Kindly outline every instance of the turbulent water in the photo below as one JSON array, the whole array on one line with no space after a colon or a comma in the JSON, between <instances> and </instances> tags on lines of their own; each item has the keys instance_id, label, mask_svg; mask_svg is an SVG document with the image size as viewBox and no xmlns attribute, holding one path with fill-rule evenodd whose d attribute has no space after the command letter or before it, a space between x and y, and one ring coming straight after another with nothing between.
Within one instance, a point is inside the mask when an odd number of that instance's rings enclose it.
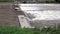
<instances>
[{"instance_id":1,"label":"turbulent water","mask_svg":"<svg viewBox=\"0 0 60 34\"><path fill-rule=\"evenodd\" d=\"M46 5L42 4L43 5L39 4L40 5L36 4L23 4L20 6L21 10L23 10L26 16L32 20L59 20L60 18L60 10L59 12L60 8L58 6L58 5L53 6L55 5L51 5L45 4Z\"/></svg>"},{"instance_id":2,"label":"turbulent water","mask_svg":"<svg viewBox=\"0 0 60 34\"><path fill-rule=\"evenodd\" d=\"M55 20L60 19L60 11L26 11L24 12L32 14L30 16L32 16L36 17L31 19L33 20ZM30 15L27 14L25 15L29 15L28 16Z\"/></svg>"}]
</instances>

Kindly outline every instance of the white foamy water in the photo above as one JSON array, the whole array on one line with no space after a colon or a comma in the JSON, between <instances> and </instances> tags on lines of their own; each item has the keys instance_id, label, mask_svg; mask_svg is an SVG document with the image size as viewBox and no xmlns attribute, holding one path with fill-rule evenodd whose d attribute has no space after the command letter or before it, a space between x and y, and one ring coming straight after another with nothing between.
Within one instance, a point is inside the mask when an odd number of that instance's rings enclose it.
<instances>
[{"instance_id":1,"label":"white foamy water","mask_svg":"<svg viewBox=\"0 0 60 34\"><path fill-rule=\"evenodd\" d=\"M24 12L29 13L33 15L34 16L36 17L31 20L55 20L60 19L60 11L26 11Z\"/></svg>"},{"instance_id":2,"label":"white foamy water","mask_svg":"<svg viewBox=\"0 0 60 34\"><path fill-rule=\"evenodd\" d=\"M55 5L51 4L53 5L45 4L40 4L42 5L38 4L21 4L20 9L21 7L22 12L23 10L26 16L27 14L28 19L29 17L28 18L29 14L28 16L27 13L31 14L30 16L30 18L32 14L32 16L36 17L31 19L34 20L60 20L60 13L59 9L60 9L58 6L59 5Z\"/></svg>"}]
</instances>

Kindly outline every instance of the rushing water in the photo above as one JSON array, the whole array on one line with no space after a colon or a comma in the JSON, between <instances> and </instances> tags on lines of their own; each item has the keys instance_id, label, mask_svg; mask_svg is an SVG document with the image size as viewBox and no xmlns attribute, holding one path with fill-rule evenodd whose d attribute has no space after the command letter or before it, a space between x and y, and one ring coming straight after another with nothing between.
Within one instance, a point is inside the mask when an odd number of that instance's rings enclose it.
<instances>
[{"instance_id":1,"label":"rushing water","mask_svg":"<svg viewBox=\"0 0 60 34\"><path fill-rule=\"evenodd\" d=\"M60 11L25 11L26 13L30 13L31 14L30 17L31 15L35 17L36 18L32 18L32 20L55 20L60 19ZM27 14L26 14L26 15L30 16Z\"/></svg>"},{"instance_id":2,"label":"rushing water","mask_svg":"<svg viewBox=\"0 0 60 34\"><path fill-rule=\"evenodd\" d=\"M60 10L59 12L60 8L58 6L58 5L51 4L53 5L47 4L21 4L20 8L21 8L22 11L24 11L25 15L28 15L26 16L32 20L60 20Z\"/></svg>"}]
</instances>

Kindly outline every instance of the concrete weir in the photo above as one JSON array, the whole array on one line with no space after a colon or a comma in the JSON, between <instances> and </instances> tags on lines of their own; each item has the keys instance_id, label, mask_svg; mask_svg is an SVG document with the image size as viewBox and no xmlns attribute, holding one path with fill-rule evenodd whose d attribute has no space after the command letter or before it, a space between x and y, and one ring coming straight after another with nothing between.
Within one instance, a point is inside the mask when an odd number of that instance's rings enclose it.
<instances>
[{"instance_id":1,"label":"concrete weir","mask_svg":"<svg viewBox=\"0 0 60 34\"><path fill-rule=\"evenodd\" d=\"M27 27L25 28L30 28L31 27L29 23L29 21L27 21L26 17L23 15L18 15L19 20L22 28Z\"/></svg>"},{"instance_id":2,"label":"concrete weir","mask_svg":"<svg viewBox=\"0 0 60 34\"><path fill-rule=\"evenodd\" d=\"M27 22L31 25L29 26L40 26L38 27L43 26L47 26L56 25L60 24L60 15L59 17L60 13L60 4L18 4L18 5L21 11L22 10L23 11L29 22ZM21 25L21 22L20 23ZM25 22L25 24L26 24L26 23ZM23 26L23 25L22 24L22 26Z\"/></svg>"}]
</instances>

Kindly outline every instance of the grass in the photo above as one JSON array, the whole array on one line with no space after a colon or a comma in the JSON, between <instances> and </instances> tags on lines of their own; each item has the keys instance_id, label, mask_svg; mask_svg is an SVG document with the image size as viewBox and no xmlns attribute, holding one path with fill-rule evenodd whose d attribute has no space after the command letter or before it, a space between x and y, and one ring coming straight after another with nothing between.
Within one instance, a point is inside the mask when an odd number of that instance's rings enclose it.
<instances>
[{"instance_id":1,"label":"grass","mask_svg":"<svg viewBox=\"0 0 60 34\"><path fill-rule=\"evenodd\" d=\"M0 34L33 34L37 33L35 34L40 34L39 31L39 30L34 31L36 30L32 28L23 28L17 27L5 26L0 26Z\"/></svg>"},{"instance_id":2,"label":"grass","mask_svg":"<svg viewBox=\"0 0 60 34\"><path fill-rule=\"evenodd\" d=\"M14 0L0 0L0 2L14 2Z\"/></svg>"},{"instance_id":3,"label":"grass","mask_svg":"<svg viewBox=\"0 0 60 34\"><path fill-rule=\"evenodd\" d=\"M40 2L45 3L60 3L60 0L37 0L35 1L42 3ZM0 2L9 2L20 1L29 1L27 0L0 0ZM31 1L33 0L28 0Z\"/></svg>"},{"instance_id":4,"label":"grass","mask_svg":"<svg viewBox=\"0 0 60 34\"><path fill-rule=\"evenodd\" d=\"M52 27L44 28L46 27L40 28L42 27L38 28L23 28L17 27L5 26L0 26L0 34L60 34L60 27L59 25L56 29L56 27L50 28Z\"/></svg>"}]
</instances>

